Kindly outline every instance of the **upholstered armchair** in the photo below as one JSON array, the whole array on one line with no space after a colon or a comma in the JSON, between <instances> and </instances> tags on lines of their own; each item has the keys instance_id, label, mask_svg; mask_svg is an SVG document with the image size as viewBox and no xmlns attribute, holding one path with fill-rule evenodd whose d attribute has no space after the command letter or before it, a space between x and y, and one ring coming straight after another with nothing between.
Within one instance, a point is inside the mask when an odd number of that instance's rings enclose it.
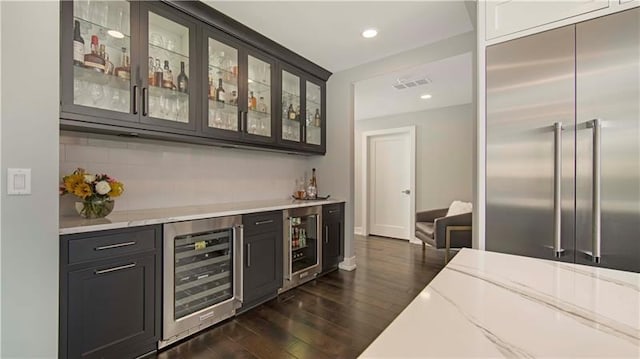
<instances>
[{"instance_id":1,"label":"upholstered armchair","mask_svg":"<svg viewBox=\"0 0 640 359\"><path fill-rule=\"evenodd\" d=\"M423 247L428 244L438 249L445 248L445 263L449 262L450 254L450 248L472 247L472 212L449 215L451 207L447 208L418 212L416 215L416 237L423 242Z\"/></svg>"}]
</instances>

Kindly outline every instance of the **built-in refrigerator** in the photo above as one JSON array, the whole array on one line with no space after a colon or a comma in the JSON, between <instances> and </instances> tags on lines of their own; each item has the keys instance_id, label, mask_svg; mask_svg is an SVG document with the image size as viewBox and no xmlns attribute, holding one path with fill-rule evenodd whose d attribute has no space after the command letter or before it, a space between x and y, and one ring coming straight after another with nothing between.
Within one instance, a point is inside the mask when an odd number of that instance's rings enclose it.
<instances>
[{"instance_id":1,"label":"built-in refrigerator","mask_svg":"<svg viewBox=\"0 0 640 359\"><path fill-rule=\"evenodd\" d=\"M640 7L488 47L486 54L486 116L487 120L486 171L486 246L488 250L631 271L640 272Z\"/></svg>"}]
</instances>

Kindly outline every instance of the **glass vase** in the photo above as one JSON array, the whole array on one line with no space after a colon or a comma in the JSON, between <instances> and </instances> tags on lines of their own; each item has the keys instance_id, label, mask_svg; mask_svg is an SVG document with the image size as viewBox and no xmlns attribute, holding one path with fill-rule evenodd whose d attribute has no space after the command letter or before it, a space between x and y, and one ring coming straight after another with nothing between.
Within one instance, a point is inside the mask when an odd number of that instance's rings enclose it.
<instances>
[{"instance_id":1,"label":"glass vase","mask_svg":"<svg viewBox=\"0 0 640 359\"><path fill-rule=\"evenodd\" d=\"M114 200L109 199L101 200L87 200L75 203L75 208L77 212L81 217L89 219L101 218L105 217L111 213L114 207Z\"/></svg>"}]
</instances>

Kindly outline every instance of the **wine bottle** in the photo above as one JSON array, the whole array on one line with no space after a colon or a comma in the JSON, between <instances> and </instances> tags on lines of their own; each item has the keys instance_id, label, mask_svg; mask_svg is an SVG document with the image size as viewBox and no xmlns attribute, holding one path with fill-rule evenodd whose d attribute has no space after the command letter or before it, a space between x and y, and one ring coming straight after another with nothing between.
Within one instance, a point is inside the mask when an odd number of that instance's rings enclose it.
<instances>
[{"instance_id":1,"label":"wine bottle","mask_svg":"<svg viewBox=\"0 0 640 359\"><path fill-rule=\"evenodd\" d=\"M188 78L185 73L185 65L183 61L181 61L181 71L177 78L178 90L180 92L187 93L188 89Z\"/></svg>"},{"instance_id":2,"label":"wine bottle","mask_svg":"<svg viewBox=\"0 0 640 359\"><path fill-rule=\"evenodd\" d=\"M321 123L321 118L320 114L319 109L316 109L314 117L314 126L316 127L320 127Z\"/></svg>"},{"instance_id":3,"label":"wine bottle","mask_svg":"<svg viewBox=\"0 0 640 359\"><path fill-rule=\"evenodd\" d=\"M255 111L257 108L257 101L255 96L254 95L253 91L250 92L249 105L249 109Z\"/></svg>"},{"instance_id":4,"label":"wine bottle","mask_svg":"<svg viewBox=\"0 0 640 359\"><path fill-rule=\"evenodd\" d=\"M220 102L220 103L224 104L225 100L225 91L223 87L222 81L223 81L221 77L218 82L218 88L216 89L215 96L216 101Z\"/></svg>"},{"instance_id":5,"label":"wine bottle","mask_svg":"<svg viewBox=\"0 0 640 359\"><path fill-rule=\"evenodd\" d=\"M171 71L168 60L164 60L163 78L162 87L169 89L173 89L174 88L172 71Z\"/></svg>"},{"instance_id":6,"label":"wine bottle","mask_svg":"<svg viewBox=\"0 0 640 359\"><path fill-rule=\"evenodd\" d=\"M104 58L99 55L99 41L97 35L92 35L91 40L91 52L84 55L84 65L99 72L105 73L105 62Z\"/></svg>"},{"instance_id":7,"label":"wine bottle","mask_svg":"<svg viewBox=\"0 0 640 359\"><path fill-rule=\"evenodd\" d=\"M296 113L293 107L293 104L290 104L288 108L287 115L289 120L295 121L296 119Z\"/></svg>"},{"instance_id":8,"label":"wine bottle","mask_svg":"<svg viewBox=\"0 0 640 359\"><path fill-rule=\"evenodd\" d=\"M80 66L84 65L85 45L84 39L82 38L81 33L80 24L78 20L75 20L74 25L73 53L73 57L74 65Z\"/></svg>"},{"instance_id":9,"label":"wine bottle","mask_svg":"<svg viewBox=\"0 0 640 359\"><path fill-rule=\"evenodd\" d=\"M309 185L307 189L307 194L308 198L313 199L315 199L317 195L317 184L315 171L317 170L314 167L312 170L312 177L310 181Z\"/></svg>"},{"instance_id":10,"label":"wine bottle","mask_svg":"<svg viewBox=\"0 0 640 359\"><path fill-rule=\"evenodd\" d=\"M123 47L122 46L121 62L120 66L116 67L114 71L114 75L120 78L127 79L125 80L130 80L131 76L131 72L130 68L129 57L127 54L127 48Z\"/></svg>"},{"instance_id":11,"label":"wine bottle","mask_svg":"<svg viewBox=\"0 0 640 359\"><path fill-rule=\"evenodd\" d=\"M151 86L157 86L157 84L155 82L155 68L154 64L153 57L150 56L148 62L148 85Z\"/></svg>"},{"instance_id":12,"label":"wine bottle","mask_svg":"<svg viewBox=\"0 0 640 359\"><path fill-rule=\"evenodd\" d=\"M154 80L155 86L161 87L163 84L163 73L160 61L160 59L156 58L155 63L154 73L155 81Z\"/></svg>"}]
</instances>

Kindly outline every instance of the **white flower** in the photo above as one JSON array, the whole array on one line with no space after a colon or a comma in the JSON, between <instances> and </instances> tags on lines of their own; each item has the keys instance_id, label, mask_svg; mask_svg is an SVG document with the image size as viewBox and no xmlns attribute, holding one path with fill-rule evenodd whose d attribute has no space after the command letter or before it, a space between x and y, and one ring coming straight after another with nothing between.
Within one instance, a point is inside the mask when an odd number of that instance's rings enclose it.
<instances>
[{"instance_id":1,"label":"white flower","mask_svg":"<svg viewBox=\"0 0 640 359\"><path fill-rule=\"evenodd\" d=\"M95 188L97 193L101 195L105 195L109 193L111 190L111 188L108 182L103 180L96 183Z\"/></svg>"},{"instance_id":2,"label":"white flower","mask_svg":"<svg viewBox=\"0 0 640 359\"><path fill-rule=\"evenodd\" d=\"M84 182L89 184L95 181L96 180L96 176L92 174L85 174L84 177Z\"/></svg>"}]
</instances>

